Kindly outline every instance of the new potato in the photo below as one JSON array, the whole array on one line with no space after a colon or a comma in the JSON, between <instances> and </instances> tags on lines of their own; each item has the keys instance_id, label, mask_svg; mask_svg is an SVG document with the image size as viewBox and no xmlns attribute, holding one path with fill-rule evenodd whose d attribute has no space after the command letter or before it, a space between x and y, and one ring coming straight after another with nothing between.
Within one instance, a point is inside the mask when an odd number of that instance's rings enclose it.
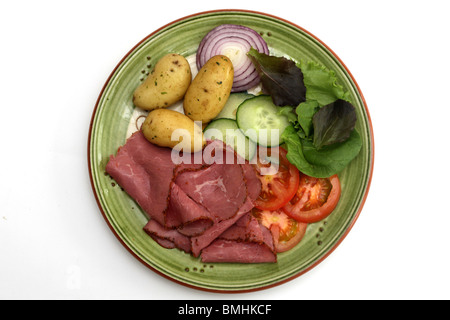
<instances>
[{"instance_id":1,"label":"new potato","mask_svg":"<svg viewBox=\"0 0 450 320\"><path fill-rule=\"evenodd\" d=\"M191 82L192 77L189 62L182 56L171 52L160 59L155 66L153 71L139 87L135 91L133 95L133 102L136 106L145 110L152 110L167 107L182 99Z\"/></svg>"},{"instance_id":2,"label":"new potato","mask_svg":"<svg viewBox=\"0 0 450 320\"><path fill-rule=\"evenodd\" d=\"M190 118L195 121L201 121L204 123L208 123L220 113L228 99L233 83L234 71L232 63L229 58L223 55L216 55L206 62L206 64L201 68L189 87L185 95L183 104L184 108L184 113Z\"/></svg>"},{"instance_id":3,"label":"new potato","mask_svg":"<svg viewBox=\"0 0 450 320\"><path fill-rule=\"evenodd\" d=\"M169 147L177 150L181 150L191 152L196 152L202 150L206 143L203 135L202 128L195 123L192 119L181 113L170 109L157 109L150 112L146 118L142 126L142 131L146 139L152 143L162 147Z\"/></svg>"}]
</instances>

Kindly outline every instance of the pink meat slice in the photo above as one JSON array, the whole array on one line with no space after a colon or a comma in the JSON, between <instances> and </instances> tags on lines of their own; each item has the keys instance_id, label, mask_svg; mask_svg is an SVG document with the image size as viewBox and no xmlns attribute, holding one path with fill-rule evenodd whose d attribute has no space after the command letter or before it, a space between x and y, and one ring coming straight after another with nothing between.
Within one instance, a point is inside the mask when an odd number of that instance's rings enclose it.
<instances>
[{"instance_id":1,"label":"pink meat slice","mask_svg":"<svg viewBox=\"0 0 450 320\"><path fill-rule=\"evenodd\" d=\"M186 252L186 253L190 253L191 249L191 242L189 237L181 234L175 229L169 229L165 228L155 220L150 219L143 229L149 235L158 243L162 246L169 249L176 248L180 249Z\"/></svg>"},{"instance_id":2,"label":"pink meat slice","mask_svg":"<svg viewBox=\"0 0 450 320\"><path fill-rule=\"evenodd\" d=\"M191 238L192 246L192 254L196 257L198 257L203 249L209 245L226 230L232 226L237 220L247 213L251 211L254 206L252 200L248 196L245 202L238 211L235 216L229 219L220 221L215 221L214 225L199 236L193 237Z\"/></svg>"},{"instance_id":3,"label":"pink meat slice","mask_svg":"<svg viewBox=\"0 0 450 320\"><path fill-rule=\"evenodd\" d=\"M179 232L188 236L195 236L200 234L210 227L211 227L214 221L208 210L194 201L176 184L172 182L171 187L169 204L166 213L165 227L170 228L178 228Z\"/></svg>"},{"instance_id":4,"label":"pink meat slice","mask_svg":"<svg viewBox=\"0 0 450 320\"><path fill-rule=\"evenodd\" d=\"M261 192L261 188L262 188L260 179L258 177L256 171L253 166L247 163L246 164L242 164L241 167L243 171L246 182L247 189L248 193L248 196L254 201L256 200Z\"/></svg>"},{"instance_id":5,"label":"pink meat slice","mask_svg":"<svg viewBox=\"0 0 450 320\"><path fill-rule=\"evenodd\" d=\"M162 148L148 142L143 135L141 131L137 131L128 139L124 146L120 148L115 156L111 155L109 161L106 166L106 171L140 206L151 218L164 225L164 213L167 207L173 173L175 166L171 159L171 149L167 148Z\"/></svg>"},{"instance_id":6,"label":"pink meat slice","mask_svg":"<svg viewBox=\"0 0 450 320\"><path fill-rule=\"evenodd\" d=\"M228 164L228 165L239 164L240 165L246 180L248 194L252 200L256 200L259 195L261 191L261 182L258 177L256 171L253 166L246 161L235 152L233 148L229 146L218 140L214 140L209 142L208 146L205 148L203 156L204 161L203 164L219 163ZM209 147L209 151L207 150Z\"/></svg>"},{"instance_id":7,"label":"pink meat slice","mask_svg":"<svg viewBox=\"0 0 450 320\"><path fill-rule=\"evenodd\" d=\"M196 202L204 207L219 221L228 219L236 215L240 208L244 203L247 197L247 190L246 183L241 166L237 164L232 165L224 164L213 164L205 169L194 171L187 171L182 173L177 176L174 182L191 198Z\"/></svg>"},{"instance_id":8,"label":"pink meat slice","mask_svg":"<svg viewBox=\"0 0 450 320\"><path fill-rule=\"evenodd\" d=\"M202 250L201 255L202 261L210 263L215 262L257 263L272 263L277 261L277 256L274 248L272 236L269 230L263 226L249 213L242 217L232 226L225 231L207 247Z\"/></svg>"},{"instance_id":9,"label":"pink meat slice","mask_svg":"<svg viewBox=\"0 0 450 320\"><path fill-rule=\"evenodd\" d=\"M277 262L276 254L271 251L266 247L258 243L252 242L239 242L231 240L221 239L217 239L208 247L203 250L201 258L204 263L222 263L226 262L231 263L272 263Z\"/></svg>"}]
</instances>

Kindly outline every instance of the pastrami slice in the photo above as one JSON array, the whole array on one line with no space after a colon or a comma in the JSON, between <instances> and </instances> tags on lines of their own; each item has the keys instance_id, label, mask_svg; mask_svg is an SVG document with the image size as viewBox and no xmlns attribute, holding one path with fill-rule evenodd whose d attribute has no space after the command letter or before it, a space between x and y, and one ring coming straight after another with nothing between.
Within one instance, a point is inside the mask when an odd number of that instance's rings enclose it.
<instances>
[{"instance_id":1,"label":"pastrami slice","mask_svg":"<svg viewBox=\"0 0 450 320\"><path fill-rule=\"evenodd\" d=\"M274 247L272 238L269 230L263 226L249 213L242 217L232 226L224 232L208 246L202 250L201 256L202 262L222 262L245 263L272 263L277 261L277 256Z\"/></svg>"},{"instance_id":2,"label":"pastrami slice","mask_svg":"<svg viewBox=\"0 0 450 320\"><path fill-rule=\"evenodd\" d=\"M276 254L273 252L263 244L251 242L243 242L221 239L217 239L209 246L203 250L201 256L202 262L209 263L222 263L226 262L231 263L273 263L277 261Z\"/></svg>"},{"instance_id":3,"label":"pastrami slice","mask_svg":"<svg viewBox=\"0 0 450 320\"><path fill-rule=\"evenodd\" d=\"M219 221L229 219L235 215L246 200L247 194L247 190L242 169L238 164L233 165L213 164L202 170L184 172L178 175L174 182L191 198L196 202L200 204L204 207Z\"/></svg>"},{"instance_id":4,"label":"pastrami slice","mask_svg":"<svg viewBox=\"0 0 450 320\"><path fill-rule=\"evenodd\" d=\"M189 253L191 252L191 243L190 238L180 233L175 229L169 229L165 228L155 220L150 219L146 225L144 226L143 230L162 246L169 249L173 248L177 248Z\"/></svg>"},{"instance_id":5,"label":"pastrami slice","mask_svg":"<svg viewBox=\"0 0 450 320\"><path fill-rule=\"evenodd\" d=\"M195 237L191 237L192 245L192 253L194 257L198 257L203 249L209 245L217 238L226 230L232 226L243 216L251 210L254 206L252 200L248 196L245 202L238 211L235 216L229 219L220 221L215 223L212 227L205 231L202 235Z\"/></svg>"},{"instance_id":6,"label":"pastrami slice","mask_svg":"<svg viewBox=\"0 0 450 320\"><path fill-rule=\"evenodd\" d=\"M202 234L207 229L213 225L214 221L209 212L202 206L197 203L188 196L186 194L177 184L172 182L171 184L169 204L165 213L165 228L178 228L181 233L188 236L194 236Z\"/></svg>"},{"instance_id":7,"label":"pastrami slice","mask_svg":"<svg viewBox=\"0 0 450 320\"><path fill-rule=\"evenodd\" d=\"M106 166L106 171L141 207L151 218L157 220L160 224L164 224L164 211L166 210L172 177L175 166L171 160L171 153L170 149L156 146L148 142L143 135L141 131L137 131L132 135L122 147L120 147L116 155L112 155Z\"/></svg>"}]
</instances>

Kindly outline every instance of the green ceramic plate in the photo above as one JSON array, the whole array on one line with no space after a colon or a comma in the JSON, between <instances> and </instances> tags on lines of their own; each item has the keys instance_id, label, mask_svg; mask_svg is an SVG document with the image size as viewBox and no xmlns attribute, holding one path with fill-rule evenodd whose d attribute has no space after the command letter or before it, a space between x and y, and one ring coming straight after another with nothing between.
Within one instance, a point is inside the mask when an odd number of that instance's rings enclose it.
<instances>
[{"instance_id":1,"label":"green ceramic plate","mask_svg":"<svg viewBox=\"0 0 450 320\"><path fill-rule=\"evenodd\" d=\"M299 276L314 267L331 253L343 239L352 227L360 213L369 189L373 165L373 135L369 114L363 97L353 77L337 56L322 42L302 28L282 19L263 13L235 10L223 10L195 14L173 22L155 31L135 46L122 60L113 71L100 94L93 113L88 142L88 160L93 190L100 209L106 221L121 243L138 259L152 270L178 283L199 289L218 292L243 292L263 289L277 285ZM187 56L194 55L202 37L214 27L224 23L241 24L259 31L268 44L272 54L288 56L295 60L314 60L335 71L340 82L350 93L358 115L357 128L363 139L363 147L359 155L340 175L343 193L337 208L325 221L309 225L305 236L301 243L290 251L280 254L276 264L204 264L199 260L176 249L164 249L153 241L142 229L148 220L147 216L137 205L105 172L105 166L111 154L115 154L119 146L123 145L131 131L135 130L139 114L133 105L131 97L135 89L160 57L170 52L174 52Z\"/></svg>"}]
</instances>

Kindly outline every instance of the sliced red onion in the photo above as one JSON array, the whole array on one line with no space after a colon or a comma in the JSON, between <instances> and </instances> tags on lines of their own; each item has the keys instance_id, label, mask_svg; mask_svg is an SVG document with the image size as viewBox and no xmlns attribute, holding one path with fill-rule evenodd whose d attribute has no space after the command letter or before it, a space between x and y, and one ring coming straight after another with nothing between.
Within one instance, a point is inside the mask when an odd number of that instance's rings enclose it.
<instances>
[{"instance_id":1,"label":"sliced red onion","mask_svg":"<svg viewBox=\"0 0 450 320\"><path fill-rule=\"evenodd\" d=\"M256 69L247 54L252 46L261 53L269 54L269 50L266 42L255 30L241 25L223 24L211 30L202 40L199 46L196 57L197 66L199 70L209 59L216 55L224 55L230 58L233 64L234 70L234 80L231 92L235 92L248 90L258 84L260 80L259 75Z\"/></svg>"}]
</instances>

